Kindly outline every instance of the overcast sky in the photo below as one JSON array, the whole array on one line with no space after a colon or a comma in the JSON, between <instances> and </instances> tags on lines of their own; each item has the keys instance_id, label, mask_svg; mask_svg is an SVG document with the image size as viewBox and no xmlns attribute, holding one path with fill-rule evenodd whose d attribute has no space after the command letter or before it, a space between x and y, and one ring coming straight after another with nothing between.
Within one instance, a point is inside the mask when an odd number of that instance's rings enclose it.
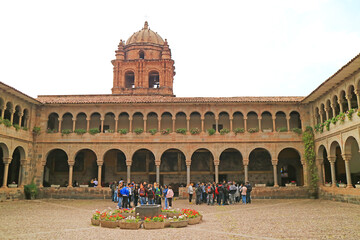
<instances>
[{"instance_id":1,"label":"overcast sky","mask_svg":"<svg viewBox=\"0 0 360 240\"><path fill-rule=\"evenodd\" d=\"M115 58L115 52L120 39L126 40L135 32L142 28L145 20L149 22L149 28L161 35L163 39L167 38L175 61L176 73L174 81L174 93L180 97L211 96L215 97L248 96L306 96L319 85L354 57L360 52L360 1L354 0L291 1L287 0L243 1L174 1L79 1L47 1L0 1L0 81L5 83L33 97L38 95L71 94L110 94L112 86L112 65L110 61Z\"/></svg>"}]
</instances>

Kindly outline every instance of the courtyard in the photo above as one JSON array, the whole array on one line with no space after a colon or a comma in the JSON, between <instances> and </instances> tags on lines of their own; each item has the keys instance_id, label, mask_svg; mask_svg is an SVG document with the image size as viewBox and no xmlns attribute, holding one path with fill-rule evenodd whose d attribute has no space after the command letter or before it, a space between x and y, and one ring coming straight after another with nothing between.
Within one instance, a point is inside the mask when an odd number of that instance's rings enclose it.
<instances>
[{"instance_id":1,"label":"courtyard","mask_svg":"<svg viewBox=\"0 0 360 240\"><path fill-rule=\"evenodd\" d=\"M0 226L0 239L117 239L121 238L130 239L179 239L183 238L190 239L360 239L360 209L359 205L323 200L300 199L253 200L253 204L245 205L213 206L189 204L186 200L178 200L174 202L174 208L194 208L203 214L204 220L201 224L193 225L180 229L169 228L158 230L146 230L142 229L137 231L116 229L109 229L92 226L89 221L95 209L103 210L109 207L115 208L117 206L109 200L92 200L42 199L31 201L27 200L3 202L0 205L0 214L2 218Z\"/></svg>"}]
</instances>

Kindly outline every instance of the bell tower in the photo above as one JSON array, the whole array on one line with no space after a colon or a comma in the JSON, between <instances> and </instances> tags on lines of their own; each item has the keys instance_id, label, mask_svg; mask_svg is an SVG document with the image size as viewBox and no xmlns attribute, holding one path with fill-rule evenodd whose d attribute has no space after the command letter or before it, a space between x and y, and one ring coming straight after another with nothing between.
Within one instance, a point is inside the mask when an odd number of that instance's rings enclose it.
<instances>
[{"instance_id":1,"label":"bell tower","mask_svg":"<svg viewBox=\"0 0 360 240\"><path fill-rule=\"evenodd\" d=\"M150 29L147 22L145 22L144 27L139 31L133 34L125 43L121 40L115 53L116 59L112 60L113 68L113 83L112 94L127 95L146 95L173 96L173 83L175 72L174 62L171 58L171 52L167 40L163 40L160 35Z\"/></svg>"}]
</instances>

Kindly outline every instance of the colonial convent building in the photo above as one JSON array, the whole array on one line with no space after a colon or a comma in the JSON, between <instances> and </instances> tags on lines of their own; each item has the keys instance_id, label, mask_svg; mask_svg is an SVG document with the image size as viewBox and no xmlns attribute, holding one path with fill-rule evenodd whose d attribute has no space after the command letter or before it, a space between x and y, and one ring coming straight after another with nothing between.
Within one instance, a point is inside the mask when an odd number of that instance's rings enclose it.
<instances>
[{"instance_id":1,"label":"colonial convent building","mask_svg":"<svg viewBox=\"0 0 360 240\"><path fill-rule=\"evenodd\" d=\"M360 54L354 58L306 97L175 97L173 89L175 68L168 42L150 28L146 21L144 27L124 41L120 41L113 61L113 83L112 94L92 95L44 95L33 98L5 84L0 82L0 113L1 117L0 132L0 179L2 186L0 194L11 190L10 186L18 189L34 180L38 186L51 189L51 185L70 186L75 181L82 185L88 184L91 179L97 178L102 186L116 180L153 181L177 186L199 181L239 180L276 187L292 182L299 186L308 186L309 180L301 132L308 126L315 128L316 159L319 171L321 189L338 189L337 183L346 183L348 187L343 190L355 194L354 184L360 180L359 129L360 121L357 111L360 101ZM333 187L322 186L331 182Z\"/></svg>"}]
</instances>

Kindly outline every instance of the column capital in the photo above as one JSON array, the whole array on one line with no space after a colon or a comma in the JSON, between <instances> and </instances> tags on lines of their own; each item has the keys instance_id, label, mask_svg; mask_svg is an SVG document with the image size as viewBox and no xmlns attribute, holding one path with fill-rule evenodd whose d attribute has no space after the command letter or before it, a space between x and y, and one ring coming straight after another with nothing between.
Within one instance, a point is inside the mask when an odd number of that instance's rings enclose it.
<instances>
[{"instance_id":1,"label":"column capital","mask_svg":"<svg viewBox=\"0 0 360 240\"><path fill-rule=\"evenodd\" d=\"M98 166L102 166L103 165L103 161L96 161Z\"/></svg>"},{"instance_id":2,"label":"column capital","mask_svg":"<svg viewBox=\"0 0 360 240\"><path fill-rule=\"evenodd\" d=\"M160 166L161 162L160 160L155 160L155 166Z\"/></svg>"},{"instance_id":3,"label":"column capital","mask_svg":"<svg viewBox=\"0 0 360 240\"><path fill-rule=\"evenodd\" d=\"M90 118L86 118L86 121L90 121L92 119Z\"/></svg>"},{"instance_id":4,"label":"column capital","mask_svg":"<svg viewBox=\"0 0 360 240\"><path fill-rule=\"evenodd\" d=\"M190 121L190 117L189 116L185 118L187 119L185 120Z\"/></svg>"},{"instance_id":5,"label":"column capital","mask_svg":"<svg viewBox=\"0 0 360 240\"><path fill-rule=\"evenodd\" d=\"M74 166L75 162L76 161L69 161L68 164L70 166Z\"/></svg>"},{"instance_id":6,"label":"column capital","mask_svg":"<svg viewBox=\"0 0 360 240\"><path fill-rule=\"evenodd\" d=\"M243 159L243 164L244 166L248 166L249 162L249 159Z\"/></svg>"},{"instance_id":7,"label":"column capital","mask_svg":"<svg viewBox=\"0 0 360 240\"><path fill-rule=\"evenodd\" d=\"M341 155L345 162L346 161L350 161L351 159L351 154L341 154Z\"/></svg>"},{"instance_id":8,"label":"column capital","mask_svg":"<svg viewBox=\"0 0 360 240\"><path fill-rule=\"evenodd\" d=\"M277 159L273 159L272 161L272 165L275 166L279 165L278 164L278 160Z\"/></svg>"},{"instance_id":9,"label":"column capital","mask_svg":"<svg viewBox=\"0 0 360 240\"><path fill-rule=\"evenodd\" d=\"M62 121L63 120L60 116L58 119L58 121Z\"/></svg>"},{"instance_id":10,"label":"column capital","mask_svg":"<svg viewBox=\"0 0 360 240\"><path fill-rule=\"evenodd\" d=\"M104 118L100 118L100 121L104 121L105 119Z\"/></svg>"},{"instance_id":11,"label":"column capital","mask_svg":"<svg viewBox=\"0 0 360 240\"><path fill-rule=\"evenodd\" d=\"M272 120L276 120L276 116L272 116Z\"/></svg>"},{"instance_id":12,"label":"column capital","mask_svg":"<svg viewBox=\"0 0 360 240\"><path fill-rule=\"evenodd\" d=\"M336 159L336 156L329 156L327 157L329 162L331 163L335 163Z\"/></svg>"},{"instance_id":13,"label":"column capital","mask_svg":"<svg viewBox=\"0 0 360 240\"><path fill-rule=\"evenodd\" d=\"M219 166L220 162L220 160L214 160L214 166Z\"/></svg>"},{"instance_id":14,"label":"column capital","mask_svg":"<svg viewBox=\"0 0 360 240\"><path fill-rule=\"evenodd\" d=\"M229 120L233 120L233 117L231 116L230 115Z\"/></svg>"},{"instance_id":15,"label":"column capital","mask_svg":"<svg viewBox=\"0 0 360 240\"><path fill-rule=\"evenodd\" d=\"M144 116L143 119L143 121L147 121L147 117Z\"/></svg>"},{"instance_id":16,"label":"column capital","mask_svg":"<svg viewBox=\"0 0 360 240\"><path fill-rule=\"evenodd\" d=\"M258 120L262 120L262 116L258 116Z\"/></svg>"},{"instance_id":17,"label":"column capital","mask_svg":"<svg viewBox=\"0 0 360 240\"><path fill-rule=\"evenodd\" d=\"M292 118L290 116L286 116L286 119L289 120Z\"/></svg>"},{"instance_id":18,"label":"column capital","mask_svg":"<svg viewBox=\"0 0 360 240\"><path fill-rule=\"evenodd\" d=\"M176 119L176 117L172 117L172 120L175 121Z\"/></svg>"},{"instance_id":19,"label":"column capital","mask_svg":"<svg viewBox=\"0 0 360 240\"><path fill-rule=\"evenodd\" d=\"M191 166L191 161L186 161L186 166L190 166L189 167Z\"/></svg>"},{"instance_id":20,"label":"column capital","mask_svg":"<svg viewBox=\"0 0 360 240\"><path fill-rule=\"evenodd\" d=\"M119 120L118 117L115 117L114 120L117 121Z\"/></svg>"},{"instance_id":21,"label":"column capital","mask_svg":"<svg viewBox=\"0 0 360 240\"><path fill-rule=\"evenodd\" d=\"M72 118L72 121L76 121L76 118Z\"/></svg>"},{"instance_id":22,"label":"column capital","mask_svg":"<svg viewBox=\"0 0 360 240\"><path fill-rule=\"evenodd\" d=\"M9 157L7 158L3 158L4 165L5 164L10 164L12 160L13 159Z\"/></svg>"},{"instance_id":23,"label":"column capital","mask_svg":"<svg viewBox=\"0 0 360 240\"><path fill-rule=\"evenodd\" d=\"M129 167L130 166L131 168L132 162L130 161L126 161L126 166Z\"/></svg>"}]
</instances>

